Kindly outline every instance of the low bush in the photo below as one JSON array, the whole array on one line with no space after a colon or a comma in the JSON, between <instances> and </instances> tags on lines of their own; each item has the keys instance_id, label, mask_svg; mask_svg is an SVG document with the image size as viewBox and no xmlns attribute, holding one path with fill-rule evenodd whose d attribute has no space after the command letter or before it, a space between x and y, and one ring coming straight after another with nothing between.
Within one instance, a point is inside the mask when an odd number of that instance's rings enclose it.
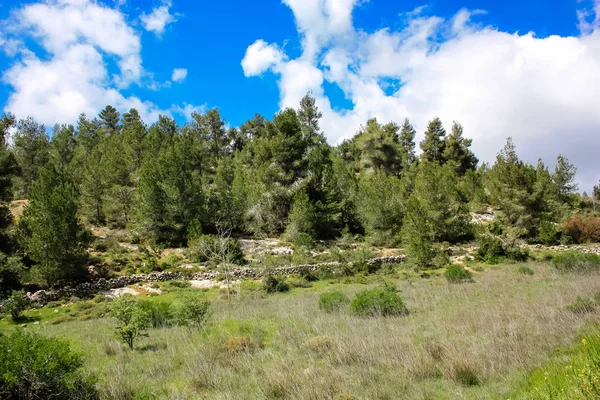
<instances>
[{"instance_id":1,"label":"low bush","mask_svg":"<svg viewBox=\"0 0 600 400\"><path fill-rule=\"evenodd\" d=\"M535 273L535 271L531 268L527 266L521 266L518 268L518 272L521 274L526 275L534 275Z\"/></svg>"},{"instance_id":2,"label":"low bush","mask_svg":"<svg viewBox=\"0 0 600 400\"><path fill-rule=\"evenodd\" d=\"M349 303L349 299L346 294L340 291L331 291L323 293L319 296L319 308L324 311L328 312L332 312L339 311Z\"/></svg>"},{"instance_id":3,"label":"low bush","mask_svg":"<svg viewBox=\"0 0 600 400\"><path fill-rule=\"evenodd\" d=\"M472 281L472 275L470 271L466 270L464 266L459 264L453 264L448 267L445 272L444 275L449 282L454 283L459 283L468 282Z\"/></svg>"},{"instance_id":4,"label":"low bush","mask_svg":"<svg viewBox=\"0 0 600 400\"><path fill-rule=\"evenodd\" d=\"M600 242L600 217L584 216L577 214L564 222L562 229L564 234L571 238L576 243L585 243L590 242L595 243Z\"/></svg>"},{"instance_id":5,"label":"low bush","mask_svg":"<svg viewBox=\"0 0 600 400\"><path fill-rule=\"evenodd\" d=\"M483 234L478 237L478 242L479 248L475 254L475 258L477 261L484 262L491 264L497 264L503 261L527 261L530 256L528 249L521 247L516 240L508 238L503 239L499 237L488 234Z\"/></svg>"},{"instance_id":6,"label":"low bush","mask_svg":"<svg viewBox=\"0 0 600 400\"><path fill-rule=\"evenodd\" d=\"M263 288L267 293L286 292L290 290L289 284L285 281L285 277L280 277L273 275L269 275L263 279Z\"/></svg>"},{"instance_id":7,"label":"low bush","mask_svg":"<svg viewBox=\"0 0 600 400\"><path fill-rule=\"evenodd\" d=\"M449 374L452 379L458 383L467 386L476 386L481 384L481 380L478 376L478 372L476 367L471 363L466 360L460 360L452 363L449 368Z\"/></svg>"},{"instance_id":8,"label":"low bush","mask_svg":"<svg viewBox=\"0 0 600 400\"><path fill-rule=\"evenodd\" d=\"M199 329L204 326L209 316L210 302L203 295L195 294L189 294L184 296L180 299L172 303L171 308L173 319L177 325L182 326Z\"/></svg>"},{"instance_id":9,"label":"low bush","mask_svg":"<svg viewBox=\"0 0 600 400\"><path fill-rule=\"evenodd\" d=\"M594 311L596 307L596 302L594 299L585 297L578 296L573 304L568 305L567 308L570 311L577 314L582 314L589 313Z\"/></svg>"},{"instance_id":10,"label":"low bush","mask_svg":"<svg viewBox=\"0 0 600 400\"><path fill-rule=\"evenodd\" d=\"M357 293L350 304L351 309L354 314L362 316L388 316L407 315L408 311L403 300L397 292L396 287L389 285L380 288L363 290Z\"/></svg>"},{"instance_id":11,"label":"low bush","mask_svg":"<svg viewBox=\"0 0 600 400\"><path fill-rule=\"evenodd\" d=\"M573 251L566 251L555 255L552 259L552 265L561 272L583 272L600 269L600 256L594 254L590 254Z\"/></svg>"},{"instance_id":12,"label":"low bush","mask_svg":"<svg viewBox=\"0 0 600 400\"><path fill-rule=\"evenodd\" d=\"M169 327L173 325L173 315L170 303L162 301L145 301L141 300L140 303L140 308L146 313L148 318L149 324L152 328L158 328Z\"/></svg>"},{"instance_id":13,"label":"low bush","mask_svg":"<svg viewBox=\"0 0 600 400\"><path fill-rule=\"evenodd\" d=\"M260 344L258 344L251 338L247 336L242 336L240 337L235 337L227 339L220 347L225 351L230 352L249 352L261 347Z\"/></svg>"},{"instance_id":14,"label":"low bush","mask_svg":"<svg viewBox=\"0 0 600 400\"><path fill-rule=\"evenodd\" d=\"M98 399L94 386L94 379L84 376L81 370L84 361L80 355L71 351L68 344L54 338L46 338L36 334L17 331L11 334L0 336L0 398L29 400L38 399Z\"/></svg>"},{"instance_id":15,"label":"low bush","mask_svg":"<svg viewBox=\"0 0 600 400\"><path fill-rule=\"evenodd\" d=\"M24 291L13 291L11 296L5 300L2 306L2 313L10 315L10 316L13 321L17 321L21 319L23 311L26 309L29 304L29 300L26 296Z\"/></svg>"}]
</instances>

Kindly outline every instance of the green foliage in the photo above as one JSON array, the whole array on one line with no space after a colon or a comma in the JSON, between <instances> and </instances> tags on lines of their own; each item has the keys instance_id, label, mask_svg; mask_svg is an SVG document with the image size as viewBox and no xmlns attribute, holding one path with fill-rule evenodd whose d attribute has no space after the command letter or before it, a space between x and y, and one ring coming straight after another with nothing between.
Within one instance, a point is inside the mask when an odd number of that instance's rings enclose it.
<instances>
[{"instance_id":1,"label":"green foliage","mask_svg":"<svg viewBox=\"0 0 600 400\"><path fill-rule=\"evenodd\" d=\"M81 368L84 362L80 355L71 351L68 344L54 338L46 338L37 334L15 331L14 333L0 336L0 398L29 400L40 399L94 399L98 397L94 387L94 380L83 375Z\"/></svg>"},{"instance_id":2,"label":"green foliage","mask_svg":"<svg viewBox=\"0 0 600 400\"><path fill-rule=\"evenodd\" d=\"M600 256L593 254L583 253L575 251L564 251L554 256L551 261L553 266L560 272L586 272L600 269Z\"/></svg>"},{"instance_id":3,"label":"green foliage","mask_svg":"<svg viewBox=\"0 0 600 400\"><path fill-rule=\"evenodd\" d=\"M19 121L16 127L16 133L14 137L14 155L20 168L20 172L19 187L21 194L27 196L33 184L38 178L38 173L39 169L45 166L49 160L50 143L44 125L39 124L30 117Z\"/></svg>"},{"instance_id":4,"label":"green foliage","mask_svg":"<svg viewBox=\"0 0 600 400\"><path fill-rule=\"evenodd\" d=\"M597 305L595 300L591 298L585 297L577 296L576 300L574 303L567 306L567 310L568 310L576 314L582 314L589 313L595 311L596 305Z\"/></svg>"},{"instance_id":5,"label":"green foliage","mask_svg":"<svg viewBox=\"0 0 600 400\"><path fill-rule=\"evenodd\" d=\"M301 190L295 196L291 212L289 216L289 222L286 228L285 235L286 239L293 242L295 246L299 246L312 247L312 241L316 234L316 229L315 225L316 221L316 211L314 206L310 201L308 195L305 191Z\"/></svg>"},{"instance_id":6,"label":"green foliage","mask_svg":"<svg viewBox=\"0 0 600 400\"><path fill-rule=\"evenodd\" d=\"M448 266L444 274L447 280L452 283L459 283L468 282L472 281L472 273L466 269L463 265L459 264L455 264Z\"/></svg>"},{"instance_id":7,"label":"green foliage","mask_svg":"<svg viewBox=\"0 0 600 400\"><path fill-rule=\"evenodd\" d=\"M324 311L329 312L334 312L339 311L349 303L349 299L346 294L340 291L329 291L322 293L319 297L319 308Z\"/></svg>"},{"instance_id":8,"label":"green foliage","mask_svg":"<svg viewBox=\"0 0 600 400\"><path fill-rule=\"evenodd\" d=\"M445 161L453 170L457 176L464 176L469 171L474 171L477 165L478 160L470 149L469 149L472 143L472 139L467 139L463 137L463 127L458 123L454 121L452 128L451 134L446 137L443 154L443 158Z\"/></svg>"},{"instance_id":9,"label":"green foliage","mask_svg":"<svg viewBox=\"0 0 600 400\"><path fill-rule=\"evenodd\" d=\"M269 275L263 279L263 288L267 293L286 292L290 290L289 286L285 280L285 277L280 277L273 275Z\"/></svg>"},{"instance_id":10,"label":"green foliage","mask_svg":"<svg viewBox=\"0 0 600 400\"><path fill-rule=\"evenodd\" d=\"M529 250L521 247L516 240L508 238L503 238L487 234L483 234L478 237L478 244L479 246L475 254L475 258L477 261L484 262L491 264L497 264L504 261L527 261L529 258Z\"/></svg>"},{"instance_id":11,"label":"green foliage","mask_svg":"<svg viewBox=\"0 0 600 400\"><path fill-rule=\"evenodd\" d=\"M425 269L432 266L435 255L432 249L433 238L431 224L430 220L428 220L426 211L417 198L412 197L408 200L407 207L407 214L402 231L405 245L405 251L408 258L408 263L417 269Z\"/></svg>"},{"instance_id":12,"label":"green foliage","mask_svg":"<svg viewBox=\"0 0 600 400\"><path fill-rule=\"evenodd\" d=\"M147 336L146 331L150 322L149 316L139 301L132 296L126 294L116 299L109 304L107 315L118 320L119 324L116 329L116 335L122 342L128 345L130 349L134 348L135 341L140 337Z\"/></svg>"},{"instance_id":13,"label":"green foliage","mask_svg":"<svg viewBox=\"0 0 600 400\"><path fill-rule=\"evenodd\" d=\"M527 266L521 266L518 268L518 272L521 274L526 275L530 275L530 276L535 274L535 271L531 268Z\"/></svg>"},{"instance_id":14,"label":"green foliage","mask_svg":"<svg viewBox=\"0 0 600 400\"><path fill-rule=\"evenodd\" d=\"M223 237L216 235L203 235L190 241L187 252L189 257L199 262L204 262L209 261L238 264L243 264L243 255L239 241L237 239L229 237Z\"/></svg>"},{"instance_id":15,"label":"green foliage","mask_svg":"<svg viewBox=\"0 0 600 400\"><path fill-rule=\"evenodd\" d=\"M76 189L67 171L59 166L49 164L40 171L39 178L32 187L30 191L29 205L25 209L22 217L19 222L20 234L20 242L30 257L36 264L32 270L32 276L39 283L45 286L50 286L62 279L74 278L86 273L82 266L82 260L85 256L85 250L90 240L90 235L79 222L77 214L78 208Z\"/></svg>"},{"instance_id":16,"label":"green foliage","mask_svg":"<svg viewBox=\"0 0 600 400\"><path fill-rule=\"evenodd\" d=\"M21 319L23 311L29 306L29 300L26 295L24 291L13 291L10 297L7 298L2 305L1 311L6 314L9 314L13 321L17 321Z\"/></svg>"},{"instance_id":17,"label":"green foliage","mask_svg":"<svg viewBox=\"0 0 600 400\"><path fill-rule=\"evenodd\" d=\"M435 118L428 123L428 124L424 139L420 142L420 147L422 151L421 156L421 161L435 162L439 164L444 163L444 155L446 144L445 140L446 138L446 132L439 118Z\"/></svg>"},{"instance_id":18,"label":"green foliage","mask_svg":"<svg viewBox=\"0 0 600 400\"><path fill-rule=\"evenodd\" d=\"M142 311L147 315L150 327L155 328L160 328L169 327L173 325L173 312L171 303L163 301L151 301L148 300L144 301L140 301L139 305Z\"/></svg>"},{"instance_id":19,"label":"green foliage","mask_svg":"<svg viewBox=\"0 0 600 400\"><path fill-rule=\"evenodd\" d=\"M173 317L175 323L180 326L185 326L193 328L200 329L204 326L209 316L210 303L203 295L193 294L187 294L171 304L171 310Z\"/></svg>"},{"instance_id":20,"label":"green foliage","mask_svg":"<svg viewBox=\"0 0 600 400\"><path fill-rule=\"evenodd\" d=\"M356 315L365 316L399 316L408 314L408 310L405 305L403 300L397 292L396 286L386 286L380 288L363 290L355 295L350 304L350 308Z\"/></svg>"}]
</instances>

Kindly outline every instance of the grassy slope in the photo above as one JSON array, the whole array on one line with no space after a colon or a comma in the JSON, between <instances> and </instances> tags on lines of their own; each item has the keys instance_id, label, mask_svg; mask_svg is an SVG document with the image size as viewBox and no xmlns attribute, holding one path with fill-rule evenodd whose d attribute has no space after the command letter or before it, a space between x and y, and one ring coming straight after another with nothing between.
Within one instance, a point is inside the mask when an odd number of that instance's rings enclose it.
<instances>
[{"instance_id":1,"label":"grassy slope","mask_svg":"<svg viewBox=\"0 0 600 400\"><path fill-rule=\"evenodd\" d=\"M53 336L66 338L86 356L88 370L99 376L99 383L112 398L125 399L134 391L162 398L209 398L214 399L291 398L305 399L342 398L397 399L507 398L529 370L546 361L552 349L574 343L583 324L598 318L596 313L577 315L563 309L579 295L590 295L600 291L600 274L576 275L559 275L547 264L529 264L536 272L531 276L517 273L518 265L495 266L474 275L475 283L452 285L438 277L411 282L397 281L411 314L407 317L389 318L360 318L347 314L325 314L317 308L318 294L329 288L337 288L351 294L370 285L334 281L321 281L308 288L262 298L246 284L242 291L242 302L229 305L220 299L215 289L207 294L215 299L211 325L201 333L181 328L151 330L149 338L142 339L137 350L130 352L112 340L113 321L103 319L67 322L55 325L46 322L60 317L69 307L39 311L41 325L28 324L28 328ZM238 352L224 349L222 345L228 338L247 336L255 343L264 343L264 347ZM179 290L154 298L160 300L177 297ZM462 384L472 378L481 382L477 387ZM369 277L373 285L380 277Z\"/></svg>"}]
</instances>

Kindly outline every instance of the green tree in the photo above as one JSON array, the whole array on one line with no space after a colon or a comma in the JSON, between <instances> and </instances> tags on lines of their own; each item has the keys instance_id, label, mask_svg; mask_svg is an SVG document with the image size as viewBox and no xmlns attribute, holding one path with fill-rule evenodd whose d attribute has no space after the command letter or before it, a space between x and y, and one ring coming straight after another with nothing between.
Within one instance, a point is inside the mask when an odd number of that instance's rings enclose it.
<instances>
[{"instance_id":1,"label":"green tree","mask_svg":"<svg viewBox=\"0 0 600 400\"><path fill-rule=\"evenodd\" d=\"M50 163L40 170L39 177L30 190L29 203L25 209L19 223L20 234L19 239L28 256L36 263L32 268L32 275L39 284L46 286L51 286L59 280L74 278L86 272L81 262L89 241L89 236L77 217L78 207L76 191L68 172L61 166Z\"/></svg>"},{"instance_id":2,"label":"green tree","mask_svg":"<svg viewBox=\"0 0 600 400\"><path fill-rule=\"evenodd\" d=\"M27 196L32 185L38 176L38 170L48 162L50 145L49 140L44 125L40 125L31 118L18 121L16 132L14 139L14 151L15 157L19 165L21 173L20 178L20 195Z\"/></svg>"},{"instance_id":3,"label":"green tree","mask_svg":"<svg viewBox=\"0 0 600 400\"><path fill-rule=\"evenodd\" d=\"M574 165L570 163L566 157L559 155L557 159L557 162L553 176L554 181L558 190L559 197L562 202L566 201L569 194L570 194L578 190L578 186L575 180L577 169Z\"/></svg>"},{"instance_id":4,"label":"green tree","mask_svg":"<svg viewBox=\"0 0 600 400\"><path fill-rule=\"evenodd\" d=\"M398 175L401 169L403 160L402 159L403 154L401 150L398 125L391 123L381 126L375 118L368 120L366 125L353 139L358 155L358 166L361 171L368 171L373 172L382 169L388 174L393 175Z\"/></svg>"},{"instance_id":5,"label":"green tree","mask_svg":"<svg viewBox=\"0 0 600 400\"><path fill-rule=\"evenodd\" d=\"M60 125L56 124L53 131L50 154L54 161L66 166L70 164L75 154L76 143L75 134L75 128L71 125Z\"/></svg>"},{"instance_id":6,"label":"green tree","mask_svg":"<svg viewBox=\"0 0 600 400\"><path fill-rule=\"evenodd\" d=\"M118 320L119 324L116 329L116 335L122 342L128 345L133 351L135 342L139 337L148 336L146 332L150 322L148 313L144 309L139 301L129 294L125 294L112 302L109 306L107 315Z\"/></svg>"},{"instance_id":7,"label":"green tree","mask_svg":"<svg viewBox=\"0 0 600 400\"><path fill-rule=\"evenodd\" d=\"M415 147L415 141L416 132L414 128L411 124L407 117L405 119L401 127L399 141L400 139L400 157L402 161L402 169L405 170L411 167L416 160Z\"/></svg>"},{"instance_id":8,"label":"green tree","mask_svg":"<svg viewBox=\"0 0 600 400\"><path fill-rule=\"evenodd\" d=\"M428 123L428 124L424 139L420 142L420 147L422 151L421 158L423 161L434 162L441 164L445 162L444 155L446 144L445 137L446 139L446 132L439 118L435 118Z\"/></svg>"},{"instance_id":9,"label":"green tree","mask_svg":"<svg viewBox=\"0 0 600 400\"><path fill-rule=\"evenodd\" d=\"M406 254L408 258L408 263L416 269L425 269L433 266L433 260L435 255L432 248L433 240L433 229L431 221L428 218L427 211L416 196L412 196L407 200L406 215L402 229L402 235Z\"/></svg>"},{"instance_id":10,"label":"green tree","mask_svg":"<svg viewBox=\"0 0 600 400\"><path fill-rule=\"evenodd\" d=\"M100 127L100 133L106 136L114 135L119 134L121 129L120 122L120 114L112 105L108 105L99 113Z\"/></svg>"},{"instance_id":11,"label":"green tree","mask_svg":"<svg viewBox=\"0 0 600 400\"><path fill-rule=\"evenodd\" d=\"M295 243L305 243L308 241L312 242L316 236L316 228L315 224L317 221L315 208L305 191L301 189L295 196L291 212L289 216L289 221L285 233L287 239Z\"/></svg>"},{"instance_id":12,"label":"green tree","mask_svg":"<svg viewBox=\"0 0 600 400\"><path fill-rule=\"evenodd\" d=\"M0 252L9 253L12 249L12 242L9 234L8 229L12 223L12 217L7 204L13 199L13 178L18 171L18 165L13 155L8 148L8 139L9 129L15 125L15 118L10 114L5 114L0 121Z\"/></svg>"},{"instance_id":13,"label":"green tree","mask_svg":"<svg viewBox=\"0 0 600 400\"><path fill-rule=\"evenodd\" d=\"M443 155L442 157L449 165L453 169L457 176L464 176L469 171L475 171L478 161L478 160L470 149L472 142L472 140L463 137L463 127L455 121L452 126L451 134L446 137Z\"/></svg>"}]
</instances>

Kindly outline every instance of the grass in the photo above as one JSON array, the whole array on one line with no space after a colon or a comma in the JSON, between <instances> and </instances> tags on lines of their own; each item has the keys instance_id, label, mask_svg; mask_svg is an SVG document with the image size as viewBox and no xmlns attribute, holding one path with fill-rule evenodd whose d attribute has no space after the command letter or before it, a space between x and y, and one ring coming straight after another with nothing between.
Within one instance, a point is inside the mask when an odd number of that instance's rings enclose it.
<instances>
[{"instance_id":1,"label":"grass","mask_svg":"<svg viewBox=\"0 0 600 400\"><path fill-rule=\"evenodd\" d=\"M429 279L407 280L384 278L397 286L410 314L406 316L361 318L347 311L332 314L319 310L319 294L337 289L350 297L364 289L381 286L382 276L367 275L364 280L323 280L313 282L310 288L292 287L289 292L266 295L258 282L244 282L240 301L228 305L216 288L206 293L213 301L212 318L209 326L201 332L178 327L151 329L149 337L140 340L138 349L130 351L114 341L115 322L107 319L74 320L56 324L50 323L68 314L63 309L71 308L79 313L91 312L105 304L89 301L93 306L47 308L27 312L26 316L34 314L42 321L39 325L28 324L27 328L49 336L65 338L85 356L87 371L98 376L98 384L107 399L143 398L270 399L282 398L291 399L397 399L506 399L522 382L523 376L548 360L554 348L568 346L575 342L582 326L598 317L596 312L574 314L565 308L580 296L591 296L600 291L600 273L595 271L585 274L562 274L546 263L528 263L536 274L525 277L515 272L515 266L495 265L475 274L475 284L449 286L443 276L432 275ZM192 288L170 288L166 294L147 298L151 301L171 301ZM0 329L14 329L9 321L0 321Z\"/></svg>"}]
</instances>

